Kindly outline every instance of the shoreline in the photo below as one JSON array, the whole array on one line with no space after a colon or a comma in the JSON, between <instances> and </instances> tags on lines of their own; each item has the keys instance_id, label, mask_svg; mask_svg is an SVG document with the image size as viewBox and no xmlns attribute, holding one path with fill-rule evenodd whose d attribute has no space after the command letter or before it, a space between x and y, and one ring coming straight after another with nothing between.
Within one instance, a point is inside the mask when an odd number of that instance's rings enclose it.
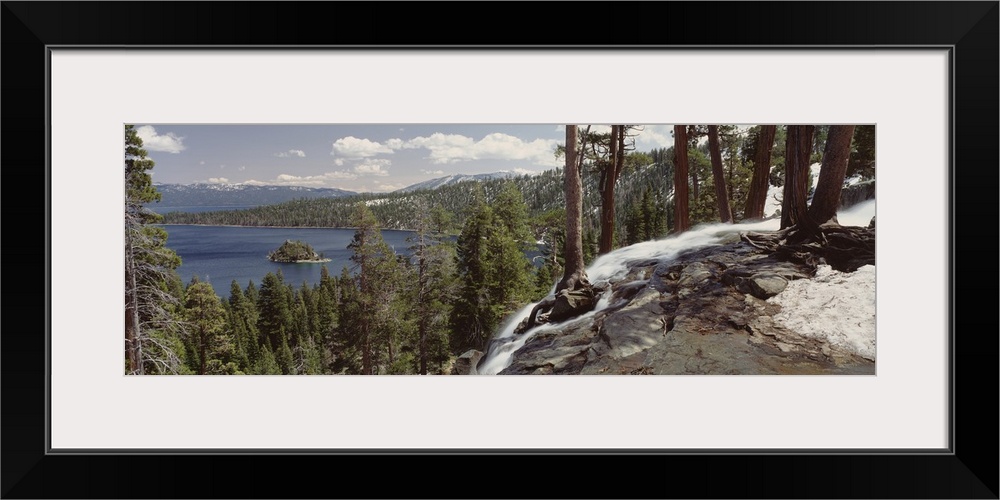
<instances>
[{"instance_id":1,"label":"shoreline","mask_svg":"<svg viewBox=\"0 0 1000 500\"><path fill-rule=\"evenodd\" d=\"M320 226L259 226L237 225L207 224L189 224L167 223L160 223L154 225L163 226L186 226L209 227L225 227L248 228L277 229L326 229L349 230L355 230L359 228L355 227L342 227ZM404 229L380 228L380 231L394 231L417 232L413 229Z\"/></svg>"},{"instance_id":2,"label":"shoreline","mask_svg":"<svg viewBox=\"0 0 1000 500\"><path fill-rule=\"evenodd\" d=\"M300 260L289 262L276 261L268 259L271 262L275 263L302 264L307 264L324 263L333 261L329 258L324 259L311 260Z\"/></svg>"}]
</instances>

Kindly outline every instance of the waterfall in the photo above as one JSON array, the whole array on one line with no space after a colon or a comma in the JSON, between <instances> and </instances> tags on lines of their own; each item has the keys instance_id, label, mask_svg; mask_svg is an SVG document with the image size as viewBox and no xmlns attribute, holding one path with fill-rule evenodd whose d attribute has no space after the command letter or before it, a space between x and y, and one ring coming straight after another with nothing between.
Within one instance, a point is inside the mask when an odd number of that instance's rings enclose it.
<instances>
[{"instance_id":1,"label":"waterfall","mask_svg":"<svg viewBox=\"0 0 1000 500\"><path fill-rule=\"evenodd\" d=\"M772 219L753 223L700 225L683 233L658 240L644 242L621 248L599 257L586 269L589 281L596 285L603 285L624 278L629 269L629 263L646 260L670 260L688 251L715 245L720 245L727 236L746 231L774 231L780 228L780 219ZM528 316L537 303L528 304L508 318L497 334L489 342L486 353L477 368L478 374L495 375L511 364L513 354L537 333L566 326L579 321L586 321L610 305L611 287L605 285L605 292L600 298L594 310L578 317L556 324L541 324L519 335L513 334L517 325ZM838 213L838 219L842 225L867 226L875 211L875 200L869 200Z\"/></svg>"}]
</instances>

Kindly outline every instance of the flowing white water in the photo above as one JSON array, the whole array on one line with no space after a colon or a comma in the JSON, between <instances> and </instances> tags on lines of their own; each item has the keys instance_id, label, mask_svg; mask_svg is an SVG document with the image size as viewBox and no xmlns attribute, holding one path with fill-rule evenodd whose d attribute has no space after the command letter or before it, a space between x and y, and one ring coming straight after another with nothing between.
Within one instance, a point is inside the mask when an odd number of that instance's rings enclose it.
<instances>
[{"instance_id":1,"label":"flowing white water","mask_svg":"<svg viewBox=\"0 0 1000 500\"><path fill-rule=\"evenodd\" d=\"M875 200L871 199L854 205L838 212L837 217L839 224L843 226L856 226L867 227L875 213Z\"/></svg>"},{"instance_id":2,"label":"flowing white water","mask_svg":"<svg viewBox=\"0 0 1000 500\"><path fill-rule=\"evenodd\" d=\"M589 281L597 285L622 279L628 272L628 263L645 260L670 260L687 251L720 244L725 236L745 231L774 231L780 228L780 219L773 219L753 223L701 225L678 235L658 240L639 243L615 250L596 259L586 270ZM556 324L545 324L537 326L518 336L513 335L518 324L527 317L537 303L529 304L510 316L491 343L478 368L478 374L491 375L497 374L511 364L513 354L537 333L588 319L609 306L610 290L608 285L606 292L599 300L594 310L571 320ZM842 225L854 225L867 226L874 213L874 199L838 213L838 219Z\"/></svg>"}]
</instances>

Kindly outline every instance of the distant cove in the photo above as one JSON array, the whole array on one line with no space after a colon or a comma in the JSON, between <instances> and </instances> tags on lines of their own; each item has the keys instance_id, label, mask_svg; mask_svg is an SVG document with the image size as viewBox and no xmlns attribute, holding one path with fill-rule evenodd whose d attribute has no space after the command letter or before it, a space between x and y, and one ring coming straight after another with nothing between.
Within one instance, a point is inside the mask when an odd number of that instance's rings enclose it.
<instances>
[{"instance_id":1,"label":"distant cove","mask_svg":"<svg viewBox=\"0 0 1000 500\"><path fill-rule=\"evenodd\" d=\"M202 206L185 206L181 205L175 206L161 206L158 204L152 204L147 207L158 213L163 214L174 212L196 213L231 210L238 210L254 208L259 205L224 205Z\"/></svg>"}]
</instances>

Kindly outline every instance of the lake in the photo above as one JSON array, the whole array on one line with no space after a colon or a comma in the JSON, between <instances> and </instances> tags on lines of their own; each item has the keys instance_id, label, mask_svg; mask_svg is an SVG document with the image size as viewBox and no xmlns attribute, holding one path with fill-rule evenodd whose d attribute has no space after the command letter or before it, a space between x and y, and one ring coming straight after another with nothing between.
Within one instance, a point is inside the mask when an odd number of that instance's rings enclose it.
<instances>
[{"instance_id":1,"label":"lake","mask_svg":"<svg viewBox=\"0 0 1000 500\"><path fill-rule=\"evenodd\" d=\"M246 227L226 226L162 225L168 233L167 246L181 256L182 264L177 271L185 285L196 275L200 281L211 283L216 293L223 298L228 298L232 281L236 280L242 290L252 281L258 288L267 273L281 271L285 281L298 289L304 281L311 286L319 283L322 265L326 265L332 277L338 277L346 265L353 275L353 263L349 260L353 252L347 248L354 236L355 229ZM286 239L303 241L332 261L324 263L275 263L267 259L268 253L278 248ZM408 255L410 243L405 240L415 233L401 230L381 230L382 238L398 253ZM532 259L541 253L536 249L525 254Z\"/></svg>"},{"instance_id":2,"label":"lake","mask_svg":"<svg viewBox=\"0 0 1000 500\"><path fill-rule=\"evenodd\" d=\"M298 288L304 281L311 286L319 283L322 263L275 263L267 259L268 253L278 248L286 239L303 241L332 261L324 263L332 276L339 276L344 266L351 268L350 258L352 251L347 248L354 235L354 229L242 227L178 225L164 225L164 229L168 232L167 247L175 251L182 259L182 265L176 270L186 285L195 274L202 281L211 283L217 294L228 299L231 283L235 279L244 290L251 279L258 288L267 272L282 271L285 281ZM409 253L407 249L410 245L405 239L414 233L408 231L382 230L382 237L398 253Z\"/></svg>"}]
</instances>

